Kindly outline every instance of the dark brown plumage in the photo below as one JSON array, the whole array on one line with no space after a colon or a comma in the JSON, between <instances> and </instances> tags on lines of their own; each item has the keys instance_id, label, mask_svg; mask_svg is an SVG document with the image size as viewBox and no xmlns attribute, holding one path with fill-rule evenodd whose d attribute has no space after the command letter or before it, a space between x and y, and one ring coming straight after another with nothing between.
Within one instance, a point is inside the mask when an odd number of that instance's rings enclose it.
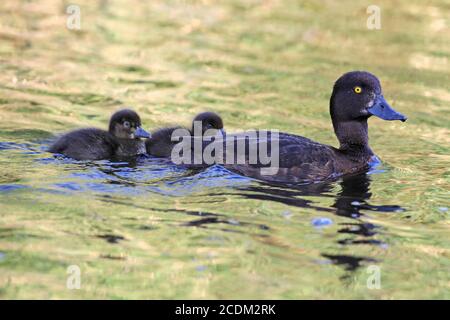
<instances>
[{"instance_id":1,"label":"dark brown plumage","mask_svg":"<svg viewBox=\"0 0 450 320\"><path fill-rule=\"evenodd\" d=\"M108 131L95 128L88 128L75 130L61 136L51 145L48 151L54 153L62 154L68 157L78 160L96 160L109 159L115 157L129 157L145 153L145 145L141 138L147 138L151 136L141 128L141 121L139 115L132 110L124 109L113 114L110 120Z\"/></svg>"},{"instance_id":2,"label":"dark brown plumage","mask_svg":"<svg viewBox=\"0 0 450 320\"><path fill-rule=\"evenodd\" d=\"M159 129L152 133L152 137L146 140L146 150L149 155L160 157L170 157L173 148L178 142L178 140L171 141L175 130L180 129L184 129L185 134L192 136L202 136L209 130L223 130L223 122L220 116L213 112L204 112L197 115L194 119L191 128L189 129L178 126L163 128ZM198 127L194 127L197 122Z\"/></svg>"},{"instance_id":3,"label":"dark brown plumage","mask_svg":"<svg viewBox=\"0 0 450 320\"><path fill-rule=\"evenodd\" d=\"M224 147L223 159L217 159L227 168L242 175L267 181L289 183L307 183L324 180L347 174L363 171L369 168L369 164L374 155L368 143L368 130L367 121L370 116L375 115L386 120L400 120L405 121L406 117L392 109L384 99L379 81L375 76L367 72L355 71L344 74L335 83L330 101L330 112L335 132L340 144L339 148L322 144L300 136L281 132L276 139L273 134L266 138L261 136L262 131L257 131L258 137L249 139L248 133L228 134L221 143L228 144L232 140L245 142L246 146L244 154L245 162L237 163L236 148L237 142L234 149L235 159L230 163L230 159L226 159L230 152ZM275 146L275 141L279 144L278 156L279 162L276 173L267 175L260 169L270 167L262 163L259 158L256 163L251 163L249 151L251 147L259 150L267 144L270 155Z\"/></svg>"}]
</instances>

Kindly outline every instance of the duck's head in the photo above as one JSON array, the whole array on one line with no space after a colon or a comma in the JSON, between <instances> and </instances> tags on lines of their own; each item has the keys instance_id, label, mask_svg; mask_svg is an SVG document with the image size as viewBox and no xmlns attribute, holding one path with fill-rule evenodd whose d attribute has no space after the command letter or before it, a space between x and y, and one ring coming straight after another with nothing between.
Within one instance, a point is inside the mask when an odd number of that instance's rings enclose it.
<instances>
[{"instance_id":1,"label":"duck's head","mask_svg":"<svg viewBox=\"0 0 450 320\"><path fill-rule=\"evenodd\" d=\"M351 150L361 152L361 150L370 154L372 153L368 145L368 130L367 119L373 115L385 120L396 120L407 121L406 116L394 110L384 99L380 82L377 77L370 73L363 71L354 71L342 75L335 83L330 101L330 112L333 124L334 130L340 143L340 150Z\"/></svg>"},{"instance_id":2,"label":"duck's head","mask_svg":"<svg viewBox=\"0 0 450 320\"><path fill-rule=\"evenodd\" d=\"M196 131L196 125L200 125L201 123L201 130L203 136L208 130L216 130L220 132L222 134L224 134L223 123L223 121L221 117L217 114L213 112L204 112L199 114L194 118L192 126L192 132L194 133L198 132L198 128Z\"/></svg>"},{"instance_id":3,"label":"duck's head","mask_svg":"<svg viewBox=\"0 0 450 320\"><path fill-rule=\"evenodd\" d=\"M122 139L129 139L150 138L150 134L144 130L141 126L141 120L139 116L135 111L128 109L124 109L118 111L112 115L109 125L109 132L116 137Z\"/></svg>"},{"instance_id":4,"label":"duck's head","mask_svg":"<svg viewBox=\"0 0 450 320\"><path fill-rule=\"evenodd\" d=\"M330 103L330 111L333 122L337 121L342 122L357 120L364 120L373 115L385 120L397 120L406 121L407 117L393 109L384 98L380 82L376 76L368 72L362 71L353 71L344 74L336 81L333 90Z\"/></svg>"}]
</instances>

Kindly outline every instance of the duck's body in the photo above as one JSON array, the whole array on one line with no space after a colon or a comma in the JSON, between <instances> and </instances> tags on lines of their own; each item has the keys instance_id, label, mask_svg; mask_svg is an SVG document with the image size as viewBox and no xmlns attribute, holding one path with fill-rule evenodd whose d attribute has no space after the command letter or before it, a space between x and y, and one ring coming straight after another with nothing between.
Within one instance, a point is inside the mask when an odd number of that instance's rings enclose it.
<instances>
[{"instance_id":1,"label":"duck's body","mask_svg":"<svg viewBox=\"0 0 450 320\"><path fill-rule=\"evenodd\" d=\"M49 152L54 153L62 154L68 157L78 160L98 160L110 158L115 154L115 150L118 149L118 143L114 137L107 131L95 128L84 128L86 129L81 129L70 132L62 136L49 148Z\"/></svg>"},{"instance_id":2,"label":"duck's body","mask_svg":"<svg viewBox=\"0 0 450 320\"><path fill-rule=\"evenodd\" d=\"M368 126L367 121L370 116L375 115L385 120L398 120L405 121L406 117L392 109L383 97L379 80L373 75L367 72L357 71L345 74L336 81L330 101L330 114L332 119L334 130L340 144L338 148L316 142L301 136L285 133L271 133L267 135L262 130L251 133L229 134L219 143L223 152L223 156L217 163L223 164L227 168L242 175L267 181L293 183L306 183L320 181L344 175L363 171L368 169L375 156L368 144ZM261 160L261 150L268 150L270 163ZM258 150L256 162L254 151L252 156L251 150ZM202 154L205 148L210 143L203 143ZM193 149L190 153L196 153L198 158L198 150ZM189 141L188 146L195 145ZM230 157L230 149L234 151ZM239 146L245 145L245 149Z\"/></svg>"},{"instance_id":3,"label":"duck's body","mask_svg":"<svg viewBox=\"0 0 450 320\"><path fill-rule=\"evenodd\" d=\"M139 138L150 137L144 130L140 128L140 118L134 111L126 109L117 112L111 117L109 131L93 128L88 128L75 130L61 136L50 146L49 152L56 153L78 160L99 160L115 158L131 157L136 155L145 153L145 143Z\"/></svg>"},{"instance_id":4,"label":"duck's body","mask_svg":"<svg viewBox=\"0 0 450 320\"><path fill-rule=\"evenodd\" d=\"M152 137L146 140L145 144L147 153L150 155L158 157L170 157L173 147L180 141L174 137L188 136L203 135L208 130L223 130L223 122L220 116L212 112L204 112L197 115L194 119L191 129L185 128L181 126L178 126L162 128L152 132ZM195 127L196 122L199 122L201 129L197 131Z\"/></svg>"},{"instance_id":5,"label":"duck's body","mask_svg":"<svg viewBox=\"0 0 450 320\"><path fill-rule=\"evenodd\" d=\"M172 140L172 136L174 132L178 129L186 129L180 126L175 127L171 127L161 128L153 132L151 138L145 141L145 145L147 154L158 157L170 157L173 147L177 142Z\"/></svg>"},{"instance_id":6,"label":"duck's body","mask_svg":"<svg viewBox=\"0 0 450 320\"><path fill-rule=\"evenodd\" d=\"M224 167L232 171L242 175L262 180L274 182L305 183L325 180L335 178L342 175L363 171L368 169L371 161L375 155L370 149L371 148L348 151L341 150L334 147L322 144L301 136L284 133L278 133L278 138L273 138L270 134L268 139L260 139L256 142L249 142L244 133L240 135L238 134L236 140L246 140L246 150L249 150L249 144L258 144L258 148L267 143L268 150L272 150L275 141L279 150L279 158L276 173L272 175L263 174L260 168L268 168L270 165L258 163L250 163L248 155L246 153L246 163L237 163L237 160L230 164L224 159Z\"/></svg>"}]
</instances>

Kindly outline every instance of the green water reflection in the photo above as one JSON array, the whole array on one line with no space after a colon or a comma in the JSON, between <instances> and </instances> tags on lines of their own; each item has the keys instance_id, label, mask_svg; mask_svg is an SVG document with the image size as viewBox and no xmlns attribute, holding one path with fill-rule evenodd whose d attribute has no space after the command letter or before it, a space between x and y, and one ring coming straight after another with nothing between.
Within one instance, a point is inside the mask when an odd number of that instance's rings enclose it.
<instances>
[{"instance_id":1,"label":"green water reflection","mask_svg":"<svg viewBox=\"0 0 450 320\"><path fill-rule=\"evenodd\" d=\"M395 298L450 298L449 184L450 122L449 5L441 1L378 1L382 11L382 30L367 30L366 25L368 1L311 2L301 1L146 1L77 1L81 9L81 30L66 29L65 1L46 0L28 1L1 1L0 6L0 229L0 298ZM90 163L53 158L45 149L54 134L85 126L105 127L112 112L124 105L131 106L141 114L144 126L149 129L173 123L187 124L196 113L209 109L222 114L228 132L257 128L272 128L303 135L324 143L336 145L328 112L328 101L333 82L343 72L355 69L370 70L382 80L385 98L410 119L405 124L369 120L370 145L384 163L373 172L345 178L337 181L294 188L263 184L214 167L201 171L189 171L162 160L143 158L132 164L103 161ZM79 265L81 272L81 290L67 290L67 266ZM377 266L381 272L381 289L368 289L369 266Z\"/></svg>"}]
</instances>

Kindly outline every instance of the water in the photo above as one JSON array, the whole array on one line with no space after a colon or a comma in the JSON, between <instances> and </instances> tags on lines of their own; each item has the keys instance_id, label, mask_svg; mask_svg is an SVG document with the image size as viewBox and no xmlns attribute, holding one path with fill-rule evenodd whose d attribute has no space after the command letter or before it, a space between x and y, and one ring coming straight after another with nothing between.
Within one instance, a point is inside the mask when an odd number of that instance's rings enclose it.
<instances>
[{"instance_id":1,"label":"water","mask_svg":"<svg viewBox=\"0 0 450 320\"><path fill-rule=\"evenodd\" d=\"M76 1L81 7L82 27L80 31L66 29L65 2L44 0L36 1L1 1L0 9L0 298L446 298L450 298L449 183L450 146L449 91L449 5L439 1L381 2L383 17L381 31L366 30L366 5L347 1L336 3L257 1L247 2L172 1L144 3L140 1ZM328 113L328 101L334 79L349 69L366 69L380 76L388 102L410 118L405 124L370 119L369 126L372 147L383 163L367 173L328 182L302 186L274 186L236 175L216 165L203 171L191 171L151 157L141 157L133 163L83 162L54 157L45 151L54 134L85 126L106 127L111 112L126 104L140 112L145 128L151 129L173 123L187 124L199 111L212 110L222 114L228 132L257 128L275 129L300 134L324 143L336 145ZM67 290L68 266L75 265L81 269L81 290ZM380 270L380 289L370 289L367 284L374 270Z\"/></svg>"}]
</instances>

